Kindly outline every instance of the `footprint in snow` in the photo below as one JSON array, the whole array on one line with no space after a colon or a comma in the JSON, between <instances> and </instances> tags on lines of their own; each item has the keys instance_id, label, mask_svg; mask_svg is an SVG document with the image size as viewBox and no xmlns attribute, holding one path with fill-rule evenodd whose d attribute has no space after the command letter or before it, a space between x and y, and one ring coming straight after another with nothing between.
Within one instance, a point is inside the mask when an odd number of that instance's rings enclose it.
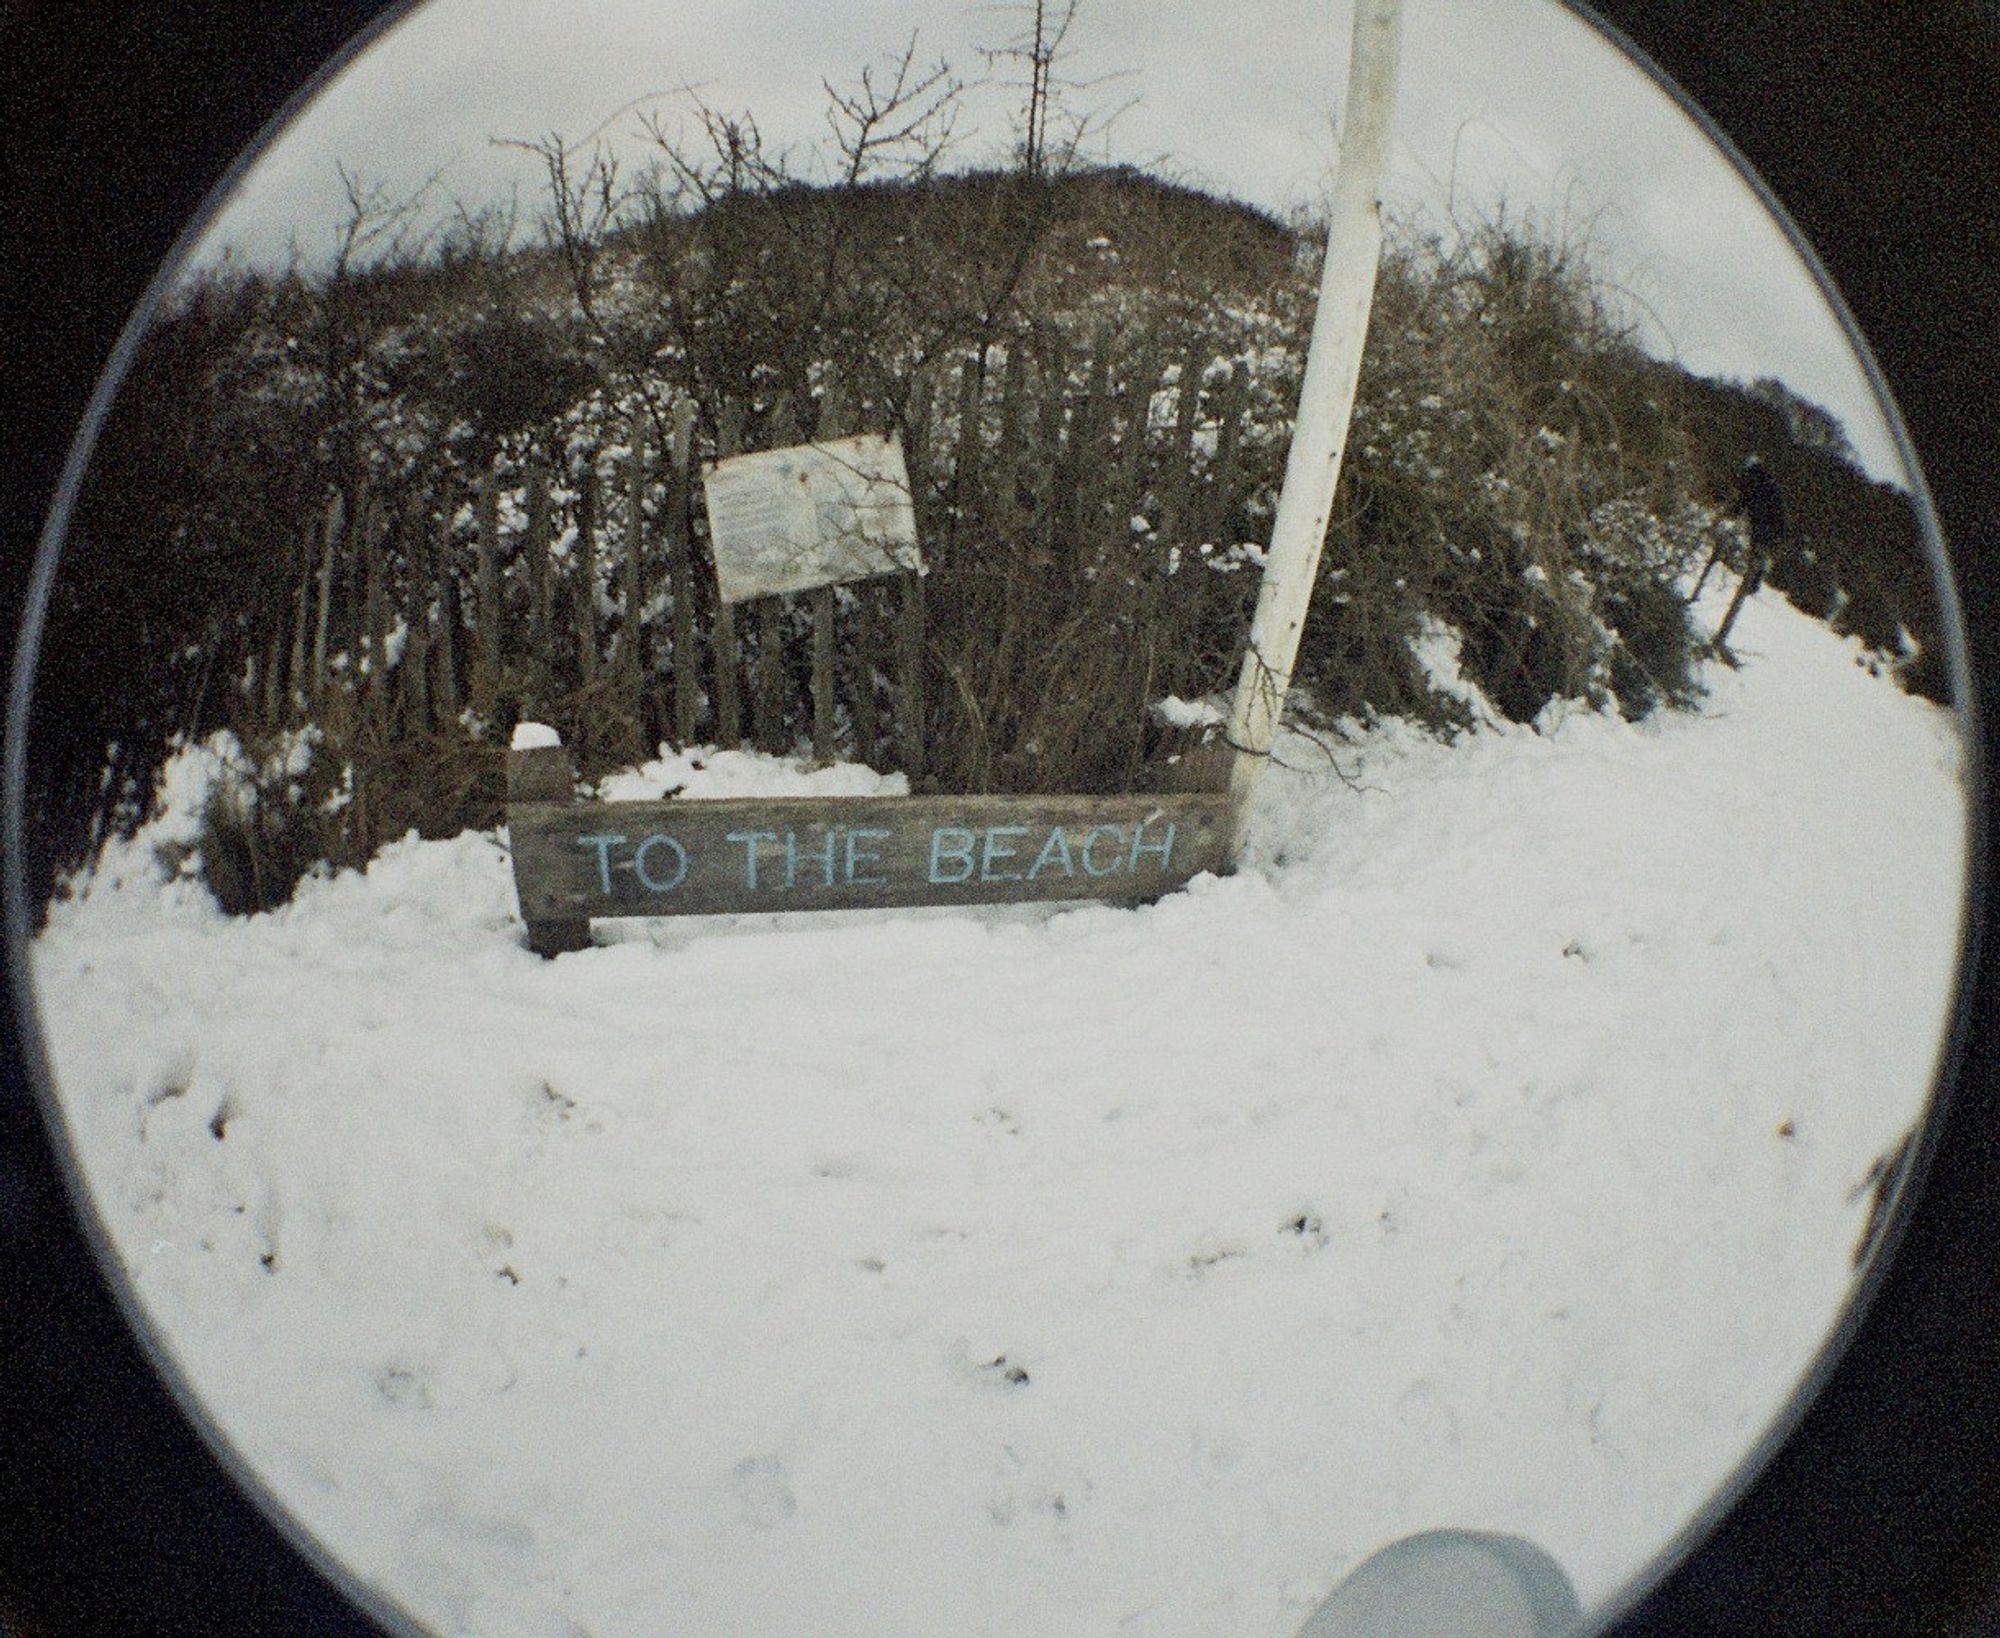
<instances>
[{"instance_id":1,"label":"footprint in snow","mask_svg":"<svg viewBox=\"0 0 2000 1638\"><path fill-rule=\"evenodd\" d=\"M982 1372L1010 1387L1023 1387L1029 1384L1031 1377L1026 1368L1017 1362L1010 1360L1006 1354L1001 1353L978 1368Z\"/></svg>"},{"instance_id":2,"label":"footprint in snow","mask_svg":"<svg viewBox=\"0 0 2000 1638\"><path fill-rule=\"evenodd\" d=\"M1092 1493L1093 1487L1087 1476L1062 1464L1026 1460L1011 1446L1006 1446L996 1467L994 1481L987 1498L987 1512L994 1525L1009 1526L1024 1515L1043 1518L1057 1525L1065 1524Z\"/></svg>"},{"instance_id":3,"label":"footprint in snow","mask_svg":"<svg viewBox=\"0 0 2000 1638\"><path fill-rule=\"evenodd\" d=\"M775 1454L743 1458L731 1470L731 1487L736 1497L740 1520L754 1530L769 1531L796 1514L797 1504L784 1463Z\"/></svg>"}]
</instances>

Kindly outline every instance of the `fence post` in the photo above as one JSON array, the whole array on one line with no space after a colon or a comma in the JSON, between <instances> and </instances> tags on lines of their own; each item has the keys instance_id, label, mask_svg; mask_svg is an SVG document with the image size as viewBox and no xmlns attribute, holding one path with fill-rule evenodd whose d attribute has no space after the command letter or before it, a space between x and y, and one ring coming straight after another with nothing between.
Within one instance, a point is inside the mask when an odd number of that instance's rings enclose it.
<instances>
[{"instance_id":1,"label":"fence post","mask_svg":"<svg viewBox=\"0 0 2000 1638\"><path fill-rule=\"evenodd\" d=\"M665 525L673 603L673 644L672 651L675 740L682 748L693 744L696 731L699 687L697 623L693 583L691 544L691 480L692 436L697 407L692 399L683 395L675 400Z\"/></svg>"},{"instance_id":2,"label":"fence post","mask_svg":"<svg viewBox=\"0 0 2000 1638\"><path fill-rule=\"evenodd\" d=\"M337 490L329 497L323 527L323 553L320 564L318 605L312 654L311 695L315 707L324 700L328 678L330 621L336 558L345 530L345 504L343 495Z\"/></svg>"},{"instance_id":3,"label":"fence post","mask_svg":"<svg viewBox=\"0 0 2000 1638\"><path fill-rule=\"evenodd\" d=\"M1068 455L1073 510L1071 517L1078 570L1087 565L1101 550L1102 505L1104 496L1102 452L1096 447L1111 423L1107 407L1110 347L1108 337L1100 336L1093 347L1084 396L1071 420Z\"/></svg>"},{"instance_id":4,"label":"fence post","mask_svg":"<svg viewBox=\"0 0 2000 1638\"><path fill-rule=\"evenodd\" d=\"M996 479L993 492L997 512L1011 532L1018 531L1023 509L1020 503L1021 466L1025 437L1022 424L1027 400L1027 350L1020 336L1008 338L1002 389Z\"/></svg>"},{"instance_id":5,"label":"fence post","mask_svg":"<svg viewBox=\"0 0 2000 1638\"><path fill-rule=\"evenodd\" d=\"M310 682L307 666L309 647L308 631L312 614L312 587L318 571L316 547L320 532L316 523L308 522L303 529L303 564L298 583L294 609L293 638L290 652L288 710L293 713L303 712L307 704Z\"/></svg>"},{"instance_id":6,"label":"fence post","mask_svg":"<svg viewBox=\"0 0 2000 1638\"><path fill-rule=\"evenodd\" d=\"M434 692L440 723L456 722L460 714L460 697L458 679L458 632L456 585L452 564L452 542L454 510L448 486L442 494L436 528L434 566L439 621L437 686Z\"/></svg>"},{"instance_id":7,"label":"fence post","mask_svg":"<svg viewBox=\"0 0 2000 1638\"><path fill-rule=\"evenodd\" d=\"M835 759L835 592L831 584L813 588L811 606L813 641L812 662L813 754L815 763L824 767ZM846 435L845 390L836 376L826 384L815 440L823 443Z\"/></svg>"},{"instance_id":8,"label":"fence post","mask_svg":"<svg viewBox=\"0 0 2000 1638\"><path fill-rule=\"evenodd\" d=\"M1184 546L1196 545L1197 524L1193 504L1193 446L1207 348L1198 340L1191 345L1180 366L1176 395L1176 410L1172 447L1168 457L1163 505L1162 531Z\"/></svg>"},{"instance_id":9,"label":"fence post","mask_svg":"<svg viewBox=\"0 0 2000 1638\"><path fill-rule=\"evenodd\" d=\"M785 753L783 669L785 598L772 595L758 599L758 648L753 699L758 747L772 756ZM795 441L797 422L794 406L789 393L779 395L766 428L766 448L784 447Z\"/></svg>"},{"instance_id":10,"label":"fence post","mask_svg":"<svg viewBox=\"0 0 2000 1638\"><path fill-rule=\"evenodd\" d=\"M430 588L427 567L429 522L422 493L413 489L406 503L401 532L404 549L404 591L402 615L406 630L405 648L400 668L406 717L411 727L421 733L431 727L428 676L430 645Z\"/></svg>"},{"instance_id":11,"label":"fence post","mask_svg":"<svg viewBox=\"0 0 2000 1638\"><path fill-rule=\"evenodd\" d=\"M477 566L476 590L478 606L478 659L471 692L473 709L483 717L490 715L496 704L502 659L498 527L498 483L494 460L489 459L479 475L475 506Z\"/></svg>"},{"instance_id":12,"label":"fence post","mask_svg":"<svg viewBox=\"0 0 2000 1638\"><path fill-rule=\"evenodd\" d=\"M533 680L532 699L537 710L547 707L553 692L551 653L553 624L553 568L550 547L551 527L548 476L539 451L531 450L527 458L527 531L525 545L525 571L529 580L529 673Z\"/></svg>"},{"instance_id":13,"label":"fence post","mask_svg":"<svg viewBox=\"0 0 2000 1638\"><path fill-rule=\"evenodd\" d=\"M387 626L384 545L388 524L385 506L379 498L372 499L362 521L362 536L365 561L364 598L363 606L368 676L365 698L370 726L379 733L386 727L388 697Z\"/></svg>"},{"instance_id":14,"label":"fence post","mask_svg":"<svg viewBox=\"0 0 2000 1638\"><path fill-rule=\"evenodd\" d=\"M597 671L596 536L601 500L600 479L595 452L586 456L577 499L576 517L577 537L573 550L575 582L574 595L574 615L580 684L587 691L594 687Z\"/></svg>"},{"instance_id":15,"label":"fence post","mask_svg":"<svg viewBox=\"0 0 2000 1638\"><path fill-rule=\"evenodd\" d=\"M1111 518L1109 538L1120 548L1129 545L1132 533L1130 520L1140 512L1145 496L1147 441L1150 428L1151 405L1161 370L1152 346L1141 348L1134 360L1128 380L1123 433L1111 486Z\"/></svg>"},{"instance_id":16,"label":"fence post","mask_svg":"<svg viewBox=\"0 0 2000 1638\"><path fill-rule=\"evenodd\" d=\"M925 614L922 576L913 570L897 576L901 590L896 636L900 720L898 726L901 759L906 777L914 782L922 777L925 763L923 645ZM934 518L928 479L930 444L930 415L935 386L930 366L920 370L911 384L905 412L906 455L919 543L928 547Z\"/></svg>"},{"instance_id":17,"label":"fence post","mask_svg":"<svg viewBox=\"0 0 2000 1638\"><path fill-rule=\"evenodd\" d=\"M966 355L960 366L958 439L952 474L947 531L948 544L955 547L961 533L964 512L971 503L981 464L980 424L986 348L983 344Z\"/></svg>"},{"instance_id":18,"label":"fence post","mask_svg":"<svg viewBox=\"0 0 2000 1638\"><path fill-rule=\"evenodd\" d=\"M510 811L518 804L568 805L574 797L575 765L569 749L560 745L509 749L507 765L507 799ZM526 923L528 949L545 958L590 947L589 919L532 920Z\"/></svg>"},{"instance_id":19,"label":"fence post","mask_svg":"<svg viewBox=\"0 0 2000 1638\"><path fill-rule=\"evenodd\" d=\"M1234 511L1234 497L1238 448L1249 405L1249 367L1246 359L1233 362L1221 391L1218 418L1217 448L1209 472L1206 537L1222 548L1238 543L1225 537Z\"/></svg>"},{"instance_id":20,"label":"fence post","mask_svg":"<svg viewBox=\"0 0 2000 1638\"><path fill-rule=\"evenodd\" d=\"M1059 336L1044 346L1035 364L1040 398L1040 412L1036 437L1038 456L1033 465L1032 489L1033 529L1039 550L1066 573L1074 566L1061 552L1061 536L1058 479L1063 459L1067 365Z\"/></svg>"},{"instance_id":21,"label":"fence post","mask_svg":"<svg viewBox=\"0 0 2000 1638\"><path fill-rule=\"evenodd\" d=\"M645 538L644 497L647 480L647 430L643 415L633 422L627 466L627 492L625 510L625 556L623 580L624 625L621 657L630 712L629 748L635 759L642 759L651 748L646 727L646 681L648 673L644 619L644 560Z\"/></svg>"},{"instance_id":22,"label":"fence post","mask_svg":"<svg viewBox=\"0 0 2000 1638\"><path fill-rule=\"evenodd\" d=\"M739 678L740 661L733 606L722 600L718 594L715 603L713 654L716 682L717 743L723 748L735 748L742 742ZM717 414L717 460L726 459L739 452L745 408L740 402L722 405Z\"/></svg>"},{"instance_id":23,"label":"fence post","mask_svg":"<svg viewBox=\"0 0 2000 1638\"><path fill-rule=\"evenodd\" d=\"M272 623L267 647L258 657L257 691L262 697L257 703L264 728L275 728L281 720L280 714L283 703L286 649L285 610L282 602Z\"/></svg>"}]
</instances>

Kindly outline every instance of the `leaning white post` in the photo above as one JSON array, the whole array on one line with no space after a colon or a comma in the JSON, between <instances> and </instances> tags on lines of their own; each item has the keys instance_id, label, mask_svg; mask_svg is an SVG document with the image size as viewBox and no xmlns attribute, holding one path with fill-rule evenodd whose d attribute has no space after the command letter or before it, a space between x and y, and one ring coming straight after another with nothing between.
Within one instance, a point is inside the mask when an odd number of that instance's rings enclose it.
<instances>
[{"instance_id":1,"label":"leaning white post","mask_svg":"<svg viewBox=\"0 0 2000 1638\"><path fill-rule=\"evenodd\" d=\"M1231 860L1242 850L1251 795L1269 755L1285 700L1325 539L1349 424L1374 292L1382 237L1379 194L1388 156L1400 40L1401 0L1356 0L1349 82L1341 149L1331 203L1327 250L1296 420L1266 566L1227 734L1234 755L1229 790L1232 806Z\"/></svg>"}]
</instances>

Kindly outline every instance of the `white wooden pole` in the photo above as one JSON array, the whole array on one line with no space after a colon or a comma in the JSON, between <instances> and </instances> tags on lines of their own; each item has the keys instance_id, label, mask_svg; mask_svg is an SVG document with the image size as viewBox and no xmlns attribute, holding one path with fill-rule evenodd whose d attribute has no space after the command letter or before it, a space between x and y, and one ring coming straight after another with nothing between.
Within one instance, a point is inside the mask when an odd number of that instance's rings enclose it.
<instances>
[{"instance_id":1,"label":"white wooden pole","mask_svg":"<svg viewBox=\"0 0 2000 1638\"><path fill-rule=\"evenodd\" d=\"M1269 756L1288 688L1325 539L1349 425L1373 297L1382 240L1380 193L1388 155L1400 43L1401 0L1356 0L1345 120L1332 197L1327 248L1297 415L1263 579L1226 738L1231 747L1232 859L1242 850L1251 796Z\"/></svg>"}]
</instances>

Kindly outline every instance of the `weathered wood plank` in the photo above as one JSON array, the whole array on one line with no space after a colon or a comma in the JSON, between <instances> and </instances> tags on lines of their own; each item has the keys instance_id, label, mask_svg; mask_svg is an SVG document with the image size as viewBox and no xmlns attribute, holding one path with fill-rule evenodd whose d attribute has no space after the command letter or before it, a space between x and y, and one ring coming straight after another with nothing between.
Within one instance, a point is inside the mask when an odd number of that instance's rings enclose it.
<instances>
[{"instance_id":1,"label":"weathered wood plank","mask_svg":"<svg viewBox=\"0 0 2000 1638\"><path fill-rule=\"evenodd\" d=\"M817 586L810 595L813 636L812 671L812 727L814 760L822 766L831 763L835 752L835 694L836 606L831 583ZM816 436L822 448L847 434L844 386L836 376L829 379L823 397ZM904 509L907 513L908 479L903 477ZM914 543L914 515L909 513L910 538Z\"/></svg>"},{"instance_id":2,"label":"weathered wood plank","mask_svg":"<svg viewBox=\"0 0 2000 1638\"><path fill-rule=\"evenodd\" d=\"M718 570L712 616L711 647L715 676L715 742L722 748L736 748L742 741L739 677L741 662L734 621L734 607L720 598ZM717 413L716 454L719 460L738 453L746 412L742 400L725 402ZM711 529L709 557L710 569L715 569Z\"/></svg>"},{"instance_id":3,"label":"weathered wood plank","mask_svg":"<svg viewBox=\"0 0 2000 1638\"><path fill-rule=\"evenodd\" d=\"M596 588L597 569L596 532L601 500L601 485L595 455L586 459L576 503L577 537L573 547L575 635L580 682L587 691L596 680L598 640L597 633Z\"/></svg>"},{"instance_id":4,"label":"weathered wood plank","mask_svg":"<svg viewBox=\"0 0 2000 1638\"><path fill-rule=\"evenodd\" d=\"M672 642L675 742L683 747L695 743L700 689L697 655L697 626L692 569L690 476L696 404L683 395L674 404L666 525L673 607Z\"/></svg>"},{"instance_id":5,"label":"weathered wood plank","mask_svg":"<svg viewBox=\"0 0 2000 1638\"><path fill-rule=\"evenodd\" d=\"M642 413L632 425L625 475L626 481L621 643L620 648L621 669L630 708L629 746L635 760L645 756L651 747L647 723L647 694L652 675L645 621L647 582L645 501L650 475L646 420Z\"/></svg>"},{"instance_id":6,"label":"weathered wood plank","mask_svg":"<svg viewBox=\"0 0 2000 1638\"><path fill-rule=\"evenodd\" d=\"M558 745L509 750L507 764L507 794L509 803L570 803L576 776L574 758L568 748Z\"/></svg>"},{"instance_id":7,"label":"weathered wood plank","mask_svg":"<svg viewBox=\"0 0 2000 1638\"><path fill-rule=\"evenodd\" d=\"M402 531L405 555L403 617L408 636L399 668L408 721L419 733L429 729L431 716L429 682L431 578L428 564L431 526L425 496L413 490L405 504Z\"/></svg>"},{"instance_id":8,"label":"weathered wood plank","mask_svg":"<svg viewBox=\"0 0 2000 1638\"><path fill-rule=\"evenodd\" d=\"M576 771L571 751L559 744L511 749L507 761L507 788L509 804L535 803L550 811L572 802ZM524 906L528 949L545 958L591 947L589 917L577 914L554 920L527 914ZM510 814L524 810L510 807Z\"/></svg>"},{"instance_id":9,"label":"weathered wood plank","mask_svg":"<svg viewBox=\"0 0 2000 1638\"><path fill-rule=\"evenodd\" d=\"M1228 802L1211 794L1110 796L936 796L897 798L812 798L571 804L523 801L508 809L513 863L523 917L531 924L569 922L591 916L649 916L1095 899L1137 903L1181 887L1196 873L1222 869L1229 832Z\"/></svg>"},{"instance_id":10,"label":"weathered wood plank","mask_svg":"<svg viewBox=\"0 0 2000 1638\"><path fill-rule=\"evenodd\" d=\"M550 500L547 473L538 453L530 451L527 464L527 531L524 549L524 571L528 578L530 614L529 656L538 676L538 694L545 696L548 691L546 673L552 626L552 579ZM538 697L536 704L547 705L546 697Z\"/></svg>"},{"instance_id":11,"label":"weathered wood plank","mask_svg":"<svg viewBox=\"0 0 2000 1638\"><path fill-rule=\"evenodd\" d=\"M475 502L477 545L476 595L478 625L476 666L472 690L472 707L483 716L495 708L503 660L501 595L499 569L498 478L491 461L480 472Z\"/></svg>"},{"instance_id":12,"label":"weathered wood plank","mask_svg":"<svg viewBox=\"0 0 2000 1638\"><path fill-rule=\"evenodd\" d=\"M459 622L458 598L452 564L453 509L448 491L441 498L434 540L433 564L439 619L437 646L437 673L434 693L439 723L450 724L459 716L458 636Z\"/></svg>"}]
</instances>

